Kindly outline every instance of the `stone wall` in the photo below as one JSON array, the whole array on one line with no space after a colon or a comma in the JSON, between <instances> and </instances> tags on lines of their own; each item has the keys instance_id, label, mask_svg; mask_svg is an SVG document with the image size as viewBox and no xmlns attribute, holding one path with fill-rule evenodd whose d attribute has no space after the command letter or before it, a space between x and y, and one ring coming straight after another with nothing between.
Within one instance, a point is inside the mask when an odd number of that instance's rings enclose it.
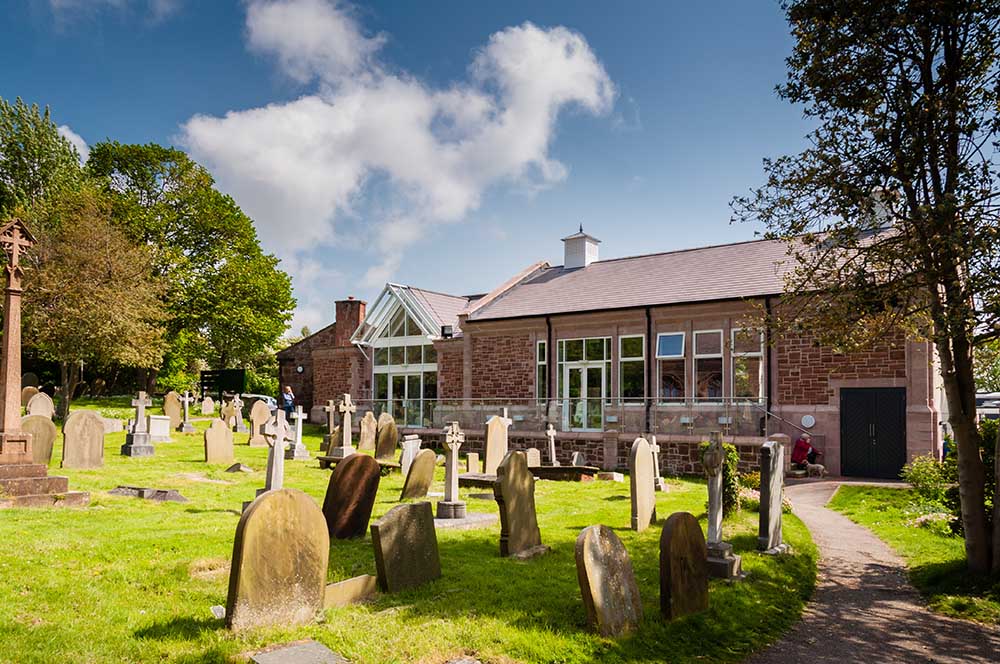
<instances>
[{"instance_id":1,"label":"stone wall","mask_svg":"<svg viewBox=\"0 0 1000 664\"><path fill-rule=\"evenodd\" d=\"M434 345L437 355L437 387L439 399L459 399L463 397L464 351L463 342L461 338L456 339L435 341Z\"/></svg>"},{"instance_id":2,"label":"stone wall","mask_svg":"<svg viewBox=\"0 0 1000 664\"><path fill-rule=\"evenodd\" d=\"M335 400L345 393L350 393L357 400L366 399L370 393L370 368L362 352L353 346L345 348L321 349L314 352L313 390L314 392L312 405L322 404L331 399Z\"/></svg>"},{"instance_id":3,"label":"stone wall","mask_svg":"<svg viewBox=\"0 0 1000 664\"><path fill-rule=\"evenodd\" d=\"M902 332L897 333L865 350L851 353L839 353L829 346L818 345L813 335L806 333L783 337L776 345L777 388L776 403L783 405L824 404L830 403L834 395L830 382L834 380L887 379L907 378L906 353L906 341Z\"/></svg>"},{"instance_id":4,"label":"stone wall","mask_svg":"<svg viewBox=\"0 0 1000 664\"><path fill-rule=\"evenodd\" d=\"M494 399L500 398L515 399L528 399L535 397L535 349L531 334L520 334L490 335L476 335L472 337L472 347L471 386L473 398Z\"/></svg>"},{"instance_id":5,"label":"stone wall","mask_svg":"<svg viewBox=\"0 0 1000 664\"><path fill-rule=\"evenodd\" d=\"M337 333L337 325L334 323L284 350L280 351L277 355L279 366L279 382L282 389L286 385L290 385L296 397L296 401L307 411L314 400L314 387L313 380L314 368L313 351L319 348L333 347ZM303 370L300 374L296 368L302 366Z\"/></svg>"}]
</instances>

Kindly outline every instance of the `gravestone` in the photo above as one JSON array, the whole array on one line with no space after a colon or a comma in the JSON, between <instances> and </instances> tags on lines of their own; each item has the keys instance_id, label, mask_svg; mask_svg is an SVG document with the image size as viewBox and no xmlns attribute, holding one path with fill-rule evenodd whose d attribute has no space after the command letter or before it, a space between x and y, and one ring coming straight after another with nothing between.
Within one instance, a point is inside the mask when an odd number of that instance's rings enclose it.
<instances>
[{"instance_id":1,"label":"gravestone","mask_svg":"<svg viewBox=\"0 0 1000 664\"><path fill-rule=\"evenodd\" d=\"M165 415L160 416L156 415L147 415L147 427L150 437L151 443L171 442L171 422L169 417Z\"/></svg>"},{"instance_id":2,"label":"gravestone","mask_svg":"<svg viewBox=\"0 0 1000 664\"><path fill-rule=\"evenodd\" d=\"M586 457L584 453L579 451L574 451L571 456L571 466L588 466Z\"/></svg>"},{"instance_id":3,"label":"gravestone","mask_svg":"<svg viewBox=\"0 0 1000 664\"><path fill-rule=\"evenodd\" d=\"M481 473L481 466L479 454L474 452L470 452L467 454L466 465L466 473Z\"/></svg>"},{"instance_id":4,"label":"gravestone","mask_svg":"<svg viewBox=\"0 0 1000 664\"><path fill-rule=\"evenodd\" d=\"M243 402L238 393L232 399L231 404L234 410L235 422L233 430L236 433L248 433L248 429L243 417Z\"/></svg>"},{"instance_id":5,"label":"gravestone","mask_svg":"<svg viewBox=\"0 0 1000 664\"><path fill-rule=\"evenodd\" d=\"M527 462L529 467L532 468L541 466L541 458L540 451L535 448L529 448L525 450Z\"/></svg>"},{"instance_id":6,"label":"gravestone","mask_svg":"<svg viewBox=\"0 0 1000 664\"><path fill-rule=\"evenodd\" d=\"M436 456L433 450L427 449L419 452L411 463L405 478L399 501L404 500L422 498L426 497L434 478L434 472L436 464Z\"/></svg>"},{"instance_id":7,"label":"gravestone","mask_svg":"<svg viewBox=\"0 0 1000 664\"><path fill-rule=\"evenodd\" d=\"M510 556L524 552L542 545L535 508L534 493L535 480L527 465L526 457L523 452L516 451L509 453L497 469L497 478L494 483L494 498L498 504L501 520L500 550L501 556Z\"/></svg>"},{"instance_id":8,"label":"gravestone","mask_svg":"<svg viewBox=\"0 0 1000 664\"><path fill-rule=\"evenodd\" d=\"M236 410L232 403L232 399L228 401L223 401L220 410L220 419L231 429L235 426L236 414Z\"/></svg>"},{"instance_id":9,"label":"gravestone","mask_svg":"<svg viewBox=\"0 0 1000 664\"><path fill-rule=\"evenodd\" d=\"M32 448L33 462L47 466L51 460L54 442L58 433L56 426L49 417L37 414L33 415L29 414L21 418L21 430L32 435Z\"/></svg>"},{"instance_id":10,"label":"gravestone","mask_svg":"<svg viewBox=\"0 0 1000 664\"><path fill-rule=\"evenodd\" d=\"M32 372L28 372L23 374L21 383L22 387L39 387L40 383L38 376Z\"/></svg>"},{"instance_id":11,"label":"gravestone","mask_svg":"<svg viewBox=\"0 0 1000 664\"><path fill-rule=\"evenodd\" d=\"M39 388L32 386L28 386L21 389L21 406L26 407L31 398L39 393Z\"/></svg>"},{"instance_id":12,"label":"gravestone","mask_svg":"<svg viewBox=\"0 0 1000 664\"><path fill-rule=\"evenodd\" d=\"M196 429L195 428L190 420L190 405L195 402L195 397L189 391L185 391L184 395L178 398L183 407L183 418L181 423L177 430L183 433L195 433Z\"/></svg>"},{"instance_id":13,"label":"gravestone","mask_svg":"<svg viewBox=\"0 0 1000 664\"><path fill-rule=\"evenodd\" d=\"M741 577L741 557L733 553L732 545L722 540L723 506L723 465L725 455L721 432L710 432L708 446L702 453L702 463L708 479L708 522L707 555L708 572L712 577L732 579Z\"/></svg>"},{"instance_id":14,"label":"gravestone","mask_svg":"<svg viewBox=\"0 0 1000 664\"><path fill-rule=\"evenodd\" d=\"M307 416L303 411L302 406L296 406L296 410L290 415L294 423L294 431L291 442L288 448L285 452L285 458L291 460L306 460L310 459L310 455L302 439L303 427L303 423Z\"/></svg>"},{"instance_id":15,"label":"gravestone","mask_svg":"<svg viewBox=\"0 0 1000 664\"><path fill-rule=\"evenodd\" d=\"M770 553L778 553L787 550L787 546L782 542L782 499L784 476L784 446L781 440L768 439L762 446L760 465L761 472L759 516L758 549Z\"/></svg>"},{"instance_id":16,"label":"gravestone","mask_svg":"<svg viewBox=\"0 0 1000 664\"><path fill-rule=\"evenodd\" d=\"M213 419L209 427L204 433L205 463L216 464L232 464L234 460L234 454L233 433L222 419Z\"/></svg>"},{"instance_id":17,"label":"gravestone","mask_svg":"<svg viewBox=\"0 0 1000 664\"><path fill-rule=\"evenodd\" d=\"M312 622L323 608L329 553L329 540L322 513L310 497L296 489L280 489L267 492L257 498L241 516L235 536L226 609L226 625L234 630L273 625L292 625Z\"/></svg>"},{"instance_id":18,"label":"gravestone","mask_svg":"<svg viewBox=\"0 0 1000 664\"><path fill-rule=\"evenodd\" d=\"M631 507L631 529L640 532L646 529L656 517L655 504L655 495L653 485L653 463L648 442L642 437L635 439L630 451L629 460Z\"/></svg>"},{"instance_id":19,"label":"gravestone","mask_svg":"<svg viewBox=\"0 0 1000 664\"><path fill-rule=\"evenodd\" d=\"M327 404L322 408L326 415L327 432L323 437L320 448L320 450L326 452L331 449L340 445L339 428L336 424L337 403L333 400L328 400Z\"/></svg>"},{"instance_id":20,"label":"gravestone","mask_svg":"<svg viewBox=\"0 0 1000 664\"><path fill-rule=\"evenodd\" d=\"M654 463L654 490L662 492L666 492L669 488L661 474L660 453L660 448L655 435L650 435L648 439Z\"/></svg>"},{"instance_id":21,"label":"gravestone","mask_svg":"<svg viewBox=\"0 0 1000 664\"><path fill-rule=\"evenodd\" d=\"M284 465L286 438L288 428L284 411L279 409L275 412L273 421L269 421L262 429L265 442L269 446L265 476L265 487L256 491L257 497L267 492L283 488ZM250 506L251 502L246 500L243 505L244 511Z\"/></svg>"},{"instance_id":22,"label":"gravestone","mask_svg":"<svg viewBox=\"0 0 1000 664\"><path fill-rule=\"evenodd\" d=\"M408 473L410 465L416 457L420 450L422 442L418 435L411 434L404 436L402 443L402 450L400 456L400 466L402 475L406 477Z\"/></svg>"},{"instance_id":23,"label":"gravestone","mask_svg":"<svg viewBox=\"0 0 1000 664\"><path fill-rule=\"evenodd\" d=\"M338 408L341 417L340 430L342 435L340 445L336 446L330 446L327 452L327 456L337 459L344 459L356 453L355 449L352 442L352 415L356 412L357 407L353 402L350 394L344 394Z\"/></svg>"},{"instance_id":24,"label":"gravestone","mask_svg":"<svg viewBox=\"0 0 1000 664\"><path fill-rule=\"evenodd\" d=\"M52 398L47 394L43 392L39 392L29 400L26 409L27 415L41 415L52 419L55 414L55 407Z\"/></svg>"},{"instance_id":25,"label":"gravestone","mask_svg":"<svg viewBox=\"0 0 1000 664\"><path fill-rule=\"evenodd\" d=\"M459 499L458 468L458 452L465 439L465 435L461 430L458 421L449 424L445 431L445 445L447 452L445 471L445 491L444 500L437 502L437 519L457 519L466 518L467 512L465 502Z\"/></svg>"},{"instance_id":26,"label":"gravestone","mask_svg":"<svg viewBox=\"0 0 1000 664\"><path fill-rule=\"evenodd\" d=\"M377 426L377 421L371 411L367 411L361 419L359 427L359 439L358 450L375 450L375 446Z\"/></svg>"},{"instance_id":27,"label":"gravestone","mask_svg":"<svg viewBox=\"0 0 1000 664\"><path fill-rule=\"evenodd\" d=\"M103 467L104 443L104 420L98 413L88 410L72 411L64 424L63 430L64 436L63 453L61 466L65 468L88 469Z\"/></svg>"},{"instance_id":28,"label":"gravestone","mask_svg":"<svg viewBox=\"0 0 1000 664\"><path fill-rule=\"evenodd\" d=\"M441 577L441 568L431 503L421 502L416 504L399 505L391 509L380 519L371 525L371 532L379 587L384 592L394 593L404 589L418 587Z\"/></svg>"},{"instance_id":29,"label":"gravestone","mask_svg":"<svg viewBox=\"0 0 1000 664\"><path fill-rule=\"evenodd\" d=\"M548 441L548 448L550 463L551 466L559 466L560 464L557 458L556 443L555 443L557 432L554 426L550 423L547 428L546 433Z\"/></svg>"},{"instance_id":30,"label":"gravestone","mask_svg":"<svg viewBox=\"0 0 1000 664\"><path fill-rule=\"evenodd\" d=\"M170 418L170 426L171 430L176 430L181 426L182 420L182 407L179 393L171 391L164 396L163 411L164 415Z\"/></svg>"},{"instance_id":31,"label":"gravestone","mask_svg":"<svg viewBox=\"0 0 1000 664\"><path fill-rule=\"evenodd\" d=\"M377 421L376 444L376 449L375 458L380 459L390 459L395 456L399 437L397 426L391 414L385 412L380 414Z\"/></svg>"},{"instance_id":32,"label":"gravestone","mask_svg":"<svg viewBox=\"0 0 1000 664\"><path fill-rule=\"evenodd\" d=\"M380 466L374 459L367 455L355 454L337 464L331 474L322 510L330 537L337 539L362 538L367 530L374 504L380 479Z\"/></svg>"},{"instance_id":33,"label":"gravestone","mask_svg":"<svg viewBox=\"0 0 1000 664\"><path fill-rule=\"evenodd\" d=\"M213 399L209 396L205 396L201 403L201 414L205 416L209 416L214 415L215 409L215 404Z\"/></svg>"},{"instance_id":34,"label":"gravestone","mask_svg":"<svg viewBox=\"0 0 1000 664\"><path fill-rule=\"evenodd\" d=\"M660 538L660 601L661 613L669 620L706 610L708 606L708 572L706 560L706 544L700 526L694 516L685 512L679 512L671 515L666 521Z\"/></svg>"},{"instance_id":35,"label":"gravestone","mask_svg":"<svg viewBox=\"0 0 1000 664\"><path fill-rule=\"evenodd\" d=\"M266 403L260 399L253 403L249 416L250 424L250 436L247 443L252 447L264 447L268 445L264 435L266 426L271 420L271 412Z\"/></svg>"},{"instance_id":36,"label":"gravestone","mask_svg":"<svg viewBox=\"0 0 1000 664\"><path fill-rule=\"evenodd\" d=\"M486 421L485 444L485 460L484 475L496 475L498 467L504 459L508 452L508 429L512 421L505 416L492 416Z\"/></svg>"},{"instance_id":37,"label":"gravestone","mask_svg":"<svg viewBox=\"0 0 1000 664\"><path fill-rule=\"evenodd\" d=\"M605 637L615 637L637 630L642 621L643 613L642 604L631 561L627 551L621 541L611 528L601 525L594 525L583 530L576 540L575 555L578 580L590 628Z\"/></svg>"},{"instance_id":38,"label":"gravestone","mask_svg":"<svg viewBox=\"0 0 1000 664\"><path fill-rule=\"evenodd\" d=\"M152 400L148 398L144 391L140 391L137 398L132 400L131 404L136 408L136 415L127 434L125 443L120 450L121 455L132 457L144 457L153 456L154 448L151 443L146 416L146 408L152 405Z\"/></svg>"}]
</instances>

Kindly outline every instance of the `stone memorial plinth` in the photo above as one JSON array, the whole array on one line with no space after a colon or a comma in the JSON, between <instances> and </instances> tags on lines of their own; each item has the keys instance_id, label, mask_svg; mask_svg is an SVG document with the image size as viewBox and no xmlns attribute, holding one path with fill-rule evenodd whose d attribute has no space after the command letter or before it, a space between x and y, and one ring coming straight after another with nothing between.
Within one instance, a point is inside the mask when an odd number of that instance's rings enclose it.
<instances>
[{"instance_id":1,"label":"stone memorial plinth","mask_svg":"<svg viewBox=\"0 0 1000 664\"><path fill-rule=\"evenodd\" d=\"M701 528L694 516L685 512L671 514L664 525L660 541L660 605L663 616L669 620L708 610L708 572L706 560L706 544Z\"/></svg>"},{"instance_id":2,"label":"stone memorial plinth","mask_svg":"<svg viewBox=\"0 0 1000 664\"><path fill-rule=\"evenodd\" d=\"M642 603L628 552L613 530L603 525L594 525L583 530L577 538L575 552L578 580L590 628L603 636L614 637L637 630L643 618Z\"/></svg>"},{"instance_id":3,"label":"stone memorial plinth","mask_svg":"<svg viewBox=\"0 0 1000 664\"><path fill-rule=\"evenodd\" d=\"M412 504L400 505L393 508L371 526L371 532L379 587L384 592L394 592L423 585L440 577L441 569L432 508L428 501Z\"/></svg>"},{"instance_id":4,"label":"stone memorial plinth","mask_svg":"<svg viewBox=\"0 0 1000 664\"><path fill-rule=\"evenodd\" d=\"M378 462L368 455L355 454L337 464L330 477L322 511L326 521L329 537L337 539L350 539L364 536L367 530L377 492L381 474Z\"/></svg>"},{"instance_id":5,"label":"stone memorial plinth","mask_svg":"<svg viewBox=\"0 0 1000 664\"><path fill-rule=\"evenodd\" d=\"M149 433L151 443L167 443L172 442L171 435L172 428L169 417L165 415L161 416L155 415L147 415L147 430Z\"/></svg>"}]
</instances>

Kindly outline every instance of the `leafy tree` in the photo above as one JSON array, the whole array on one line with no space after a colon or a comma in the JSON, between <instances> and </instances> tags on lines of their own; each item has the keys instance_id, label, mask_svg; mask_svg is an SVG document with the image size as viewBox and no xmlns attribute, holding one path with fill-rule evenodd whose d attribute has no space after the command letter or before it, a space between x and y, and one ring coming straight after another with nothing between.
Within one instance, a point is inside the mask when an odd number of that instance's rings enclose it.
<instances>
[{"instance_id":1,"label":"leafy tree","mask_svg":"<svg viewBox=\"0 0 1000 664\"><path fill-rule=\"evenodd\" d=\"M161 362L163 350L162 314L159 300L163 281L152 276L152 263L149 250L132 242L110 221L110 202L97 186L86 183L74 189L65 189L31 210L28 223L35 229L38 243L26 256L24 307L24 331L26 339L43 357L60 363L61 383L60 415L65 417L78 382L80 362L103 368L113 365L137 367L156 367Z\"/></svg>"},{"instance_id":2,"label":"leafy tree","mask_svg":"<svg viewBox=\"0 0 1000 664\"><path fill-rule=\"evenodd\" d=\"M31 205L51 190L66 184L79 181L81 174L79 156L69 141L59 134L56 125L52 122L48 107L42 112L37 105L28 105L19 98L12 104L0 98L0 216L10 215L17 206Z\"/></svg>"},{"instance_id":3,"label":"leafy tree","mask_svg":"<svg viewBox=\"0 0 1000 664\"><path fill-rule=\"evenodd\" d=\"M992 340L976 347L974 351L974 362L976 389L980 391L993 392L1000 392L1000 340Z\"/></svg>"},{"instance_id":4,"label":"leafy tree","mask_svg":"<svg viewBox=\"0 0 1000 664\"><path fill-rule=\"evenodd\" d=\"M107 141L93 146L86 168L91 174L107 178L109 191L115 199L115 219L131 237L151 247L155 273L164 277L169 285L163 300L171 318L168 327L169 350L166 365L173 373L167 382L189 381L202 363L221 368L246 365L282 336L295 304L288 275L278 268L278 259L262 251L252 222L229 197L216 190L211 175L181 151L153 144L131 146Z\"/></svg>"},{"instance_id":5,"label":"leafy tree","mask_svg":"<svg viewBox=\"0 0 1000 664\"><path fill-rule=\"evenodd\" d=\"M925 333L936 348L958 452L959 481L968 568L974 572L1000 571L1000 517L990 531L984 499L985 472L976 425L973 349L1000 336L1000 233L996 159L1000 6L997 2L917 0L796 0L782 3L797 44L788 60L788 79L777 91L785 100L801 105L818 126L809 136L811 146L800 154L765 161L766 185L733 203L736 219L763 221L771 237L787 239L796 266L788 280L785 316L771 322L779 327L795 320L816 330L823 340L849 346L863 344L903 326L911 333Z\"/></svg>"}]
</instances>

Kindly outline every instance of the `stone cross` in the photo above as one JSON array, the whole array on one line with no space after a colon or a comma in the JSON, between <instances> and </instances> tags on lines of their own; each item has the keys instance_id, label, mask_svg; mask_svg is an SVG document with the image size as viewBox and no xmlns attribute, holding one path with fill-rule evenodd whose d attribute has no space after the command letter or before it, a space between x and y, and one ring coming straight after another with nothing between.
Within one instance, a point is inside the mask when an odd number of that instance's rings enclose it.
<instances>
[{"instance_id":1,"label":"stone cross","mask_svg":"<svg viewBox=\"0 0 1000 664\"><path fill-rule=\"evenodd\" d=\"M350 394L344 394L342 402L339 407L339 411L341 414L341 423L342 431L344 436L345 446L350 446L352 427L352 414L356 412L357 407L352 401Z\"/></svg>"},{"instance_id":2,"label":"stone cross","mask_svg":"<svg viewBox=\"0 0 1000 664\"><path fill-rule=\"evenodd\" d=\"M195 398L190 391L185 391L183 396L179 397L179 401L183 404L183 420L180 429L180 431L187 433L191 433L195 431L194 426L191 424L189 416L189 405L194 402Z\"/></svg>"},{"instance_id":3,"label":"stone cross","mask_svg":"<svg viewBox=\"0 0 1000 664\"><path fill-rule=\"evenodd\" d=\"M648 438L654 462L654 489L657 491L667 491L667 486L665 480L661 477L660 454L660 448L655 435L649 435Z\"/></svg>"},{"instance_id":4,"label":"stone cross","mask_svg":"<svg viewBox=\"0 0 1000 664\"><path fill-rule=\"evenodd\" d=\"M138 398L131 401L131 405L136 407L136 418L133 432L138 433L146 433L146 423L145 408L152 405L152 401L147 396L146 392L140 391L138 394Z\"/></svg>"},{"instance_id":5,"label":"stone cross","mask_svg":"<svg viewBox=\"0 0 1000 664\"><path fill-rule=\"evenodd\" d=\"M337 412L337 403L333 400L329 400L323 409L327 414L328 435L332 436L335 428L335 420L334 413Z\"/></svg>"},{"instance_id":6,"label":"stone cross","mask_svg":"<svg viewBox=\"0 0 1000 664\"><path fill-rule=\"evenodd\" d=\"M445 497L446 501L453 502L458 500L458 451L465 440L465 434L461 430L458 422L451 422L449 426L446 430L445 443L447 451L446 468Z\"/></svg>"},{"instance_id":7,"label":"stone cross","mask_svg":"<svg viewBox=\"0 0 1000 664\"><path fill-rule=\"evenodd\" d=\"M295 423L293 439L288 449L285 454L286 459L300 460L309 459L310 457L309 453L302 441L302 436L303 422L307 417L300 404L290 416Z\"/></svg>"},{"instance_id":8,"label":"stone cross","mask_svg":"<svg viewBox=\"0 0 1000 664\"><path fill-rule=\"evenodd\" d=\"M503 411L502 418L501 418L509 428L513 422L513 421L509 416L507 407L505 407L501 410Z\"/></svg>"},{"instance_id":9,"label":"stone cross","mask_svg":"<svg viewBox=\"0 0 1000 664\"><path fill-rule=\"evenodd\" d=\"M3 398L0 402L0 434L0 463L32 463L31 437L21 434L21 304L23 271L19 261L20 256L36 242L21 220L15 218L0 229L0 245L7 256L5 297L4 302L4 325L2 358L0 362L0 387L3 391Z\"/></svg>"},{"instance_id":10,"label":"stone cross","mask_svg":"<svg viewBox=\"0 0 1000 664\"><path fill-rule=\"evenodd\" d=\"M546 434L548 441L548 447L550 459L550 465L555 467L560 465L558 459L557 461L555 440L557 432L554 426L549 422Z\"/></svg>"},{"instance_id":11,"label":"stone cross","mask_svg":"<svg viewBox=\"0 0 1000 664\"><path fill-rule=\"evenodd\" d=\"M711 576L728 579L739 579L743 577L741 567L741 556L733 554L732 545L722 541L723 501L723 467L725 455L721 431L712 431L709 437L709 445L702 455L702 462L708 477L708 535L706 544L708 572Z\"/></svg>"},{"instance_id":12,"label":"stone cross","mask_svg":"<svg viewBox=\"0 0 1000 664\"><path fill-rule=\"evenodd\" d=\"M232 399L231 404L235 412L235 418L234 431L240 433L246 433L247 430L243 420L243 416L242 412L243 402L240 398L240 396L237 392Z\"/></svg>"},{"instance_id":13,"label":"stone cross","mask_svg":"<svg viewBox=\"0 0 1000 664\"><path fill-rule=\"evenodd\" d=\"M279 489L283 487L284 459L284 449L288 431L288 427L284 410L278 409L275 414L275 420L265 427L264 437L269 446L265 491Z\"/></svg>"}]
</instances>

